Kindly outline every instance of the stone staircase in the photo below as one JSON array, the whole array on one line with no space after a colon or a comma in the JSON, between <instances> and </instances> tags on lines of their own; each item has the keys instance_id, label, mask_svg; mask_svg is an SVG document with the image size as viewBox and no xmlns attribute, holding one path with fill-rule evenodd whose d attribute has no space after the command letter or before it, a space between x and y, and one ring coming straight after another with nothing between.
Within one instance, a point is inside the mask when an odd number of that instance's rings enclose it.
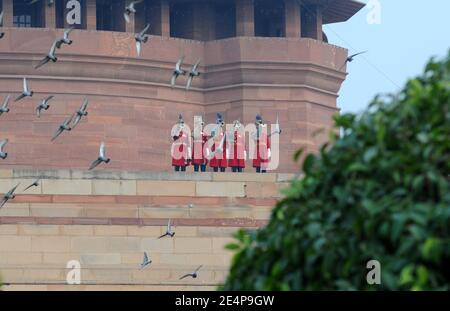
<instances>
[{"instance_id":1,"label":"stone staircase","mask_svg":"<svg viewBox=\"0 0 450 311\"><path fill-rule=\"evenodd\" d=\"M213 290L225 280L232 254L223 247L233 240L232 234L240 229L255 229L265 224L275 203L281 196L280 191L294 176L290 174L273 174L189 173L181 174L169 173L96 171L92 172L64 170L46 171L15 169L0 171L0 192L5 192L20 182L16 198L0 209L0 274L5 290ZM67 263L75 259L81 264L81 285L67 285L66 278L68 272ZM165 230L169 217L176 233L174 238L157 239ZM179 280L180 276L196 269L199 265L203 265L198 278ZM139 269L145 250L153 263L143 271ZM22 190L41 175L42 179L39 186L23 193Z\"/></svg>"}]
</instances>

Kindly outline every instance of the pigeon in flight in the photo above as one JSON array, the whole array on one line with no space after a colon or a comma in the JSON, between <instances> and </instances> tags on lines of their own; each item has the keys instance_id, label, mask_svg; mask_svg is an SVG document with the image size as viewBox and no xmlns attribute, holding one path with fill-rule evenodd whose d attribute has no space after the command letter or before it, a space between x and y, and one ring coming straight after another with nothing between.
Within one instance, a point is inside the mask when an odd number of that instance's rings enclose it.
<instances>
[{"instance_id":1,"label":"pigeon in flight","mask_svg":"<svg viewBox=\"0 0 450 311\"><path fill-rule=\"evenodd\" d=\"M57 60L56 54L56 50L57 42L59 41L54 41L48 53L35 68L36 69L37 69L43 66L49 62L52 61L54 64Z\"/></svg>"},{"instance_id":2,"label":"pigeon in flight","mask_svg":"<svg viewBox=\"0 0 450 311\"><path fill-rule=\"evenodd\" d=\"M36 112L38 117L40 118L42 109L43 110L48 110L50 108L49 101L55 97L53 96L49 96L45 98L41 101L41 102L36 108Z\"/></svg>"},{"instance_id":3,"label":"pigeon in flight","mask_svg":"<svg viewBox=\"0 0 450 311\"><path fill-rule=\"evenodd\" d=\"M20 96L19 97L15 99L15 102L19 101L24 98L27 97L32 97L34 92L29 89L27 79L25 78L23 78L23 90Z\"/></svg>"},{"instance_id":4,"label":"pigeon in flight","mask_svg":"<svg viewBox=\"0 0 450 311\"><path fill-rule=\"evenodd\" d=\"M65 131L70 131L73 129L70 127L70 123L71 123L73 119L75 114L72 114L72 115L66 118L62 124L60 124L55 134L51 140L52 141L57 140L55 139Z\"/></svg>"},{"instance_id":5,"label":"pigeon in flight","mask_svg":"<svg viewBox=\"0 0 450 311\"><path fill-rule=\"evenodd\" d=\"M8 95L5 99L2 106L0 108L0 116L4 113L8 113L10 110L9 105L10 95Z\"/></svg>"},{"instance_id":6,"label":"pigeon in flight","mask_svg":"<svg viewBox=\"0 0 450 311\"><path fill-rule=\"evenodd\" d=\"M78 125L82 118L83 117L88 115L87 108L89 103L88 99L84 99L84 101L82 105L76 113L76 117L72 126L72 128L74 128Z\"/></svg>"},{"instance_id":7,"label":"pigeon in flight","mask_svg":"<svg viewBox=\"0 0 450 311\"><path fill-rule=\"evenodd\" d=\"M5 205L7 201L15 198L15 197L14 193L16 189L17 189L20 184L20 183L18 184L6 193L3 195L3 199L1 203L0 204L0 209Z\"/></svg>"},{"instance_id":8,"label":"pigeon in flight","mask_svg":"<svg viewBox=\"0 0 450 311\"><path fill-rule=\"evenodd\" d=\"M0 13L0 27L3 27L3 19L4 13L2 10ZM5 33L4 32L0 32L0 39L4 37Z\"/></svg>"},{"instance_id":9,"label":"pigeon in flight","mask_svg":"<svg viewBox=\"0 0 450 311\"><path fill-rule=\"evenodd\" d=\"M6 159L8 155L8 153L3 151L3 150L5 146L9 141L10 140L6 139L0 142L0 158L2 159Z\"/></svg>"},{"instance_id":10,"label":"pigeon in flight","mask_svg":"<svg viewBox=\"0 0 450 311\"><path fill-rule=\"evenodd\" d=\"M161 235L158 239L160 239L167 236L173 237L175 234L176 233L172 231L171 224L171 220L169 219L167 226L167 228L165 234Z\"/></svg>"},{"instance_id":11,"label":"pigeon in flight","mask_svg":"<svg viewBox=\"0 0 450 311\"><path fill-rule=\"evenodd\" d=\"M68 28L70 29L66 29L63 34L63 37L56 40L56 48L60 49L63 44L71 45L73 42L73 41L69 39L69 36L73 29L74 28Z\"/></svg>"},{"instance_id":12,"label":"pigeon in flight","mask_svg":"<svg viewBox=\"0 0 450 311\"><path fill-rule=\"evenodd\" d=\"M24 192L33 187L37 187L39 186L40 178L36 179L33 183L26 187L23 191Z\"/></svg>"},{"instance_id":13,"label":"pigeon in flight","mask_svg":"<svg viewBox=\"0 0 450 311\"><path fill-rule=\"evenodd\" d=\"M110 158L106 158L105 153L105 146L104 142L102 142L99 149L99 155L97 159L93 162L89 168L89 170L92 170L100 164L102 163L106 163L106 164L110 162Z\"/></svg>"},{"instance_id":14,"label":"pigeon in flight","mask_svg":"<svg viewBox=\"0 0 450 311\"><path fill-rule=\"evenodd\" d=\"M142 43L143 44L147 42L149 37L146 33L150 27L150 24L147 24L145 28L140 32L135 35L136 47L137 51L137 55L140 56L142 47Z\"/></svg>"},{"instance_id":15,"label":"pigeon in flight","mask_svg":"<svg viewBox=\"0 0 450 311\"><path fill-rule=\"evenodd\" d=\"M141 264L140 269L142 270L149 266L152 262L148 257L147 253L145 251L144 253L143 262Z\"/></svg>"},{"instance_id":16,"label":"pigeon in flight","mask_svg":"<svg viewBox=\"0 0 450 311\"><path fill-rule=\"evenodd\" d=\"M129 5L125 7L124 18L127 23L130 23L130 16L132 13L136 13L135 5L140 3L144 0L139 0L135 1L131 1Z\"/></svg>"},{"instance_id":17,"label":"pigeon in flight","mask_svg":"<svg viewBox=\"0 0 450 311\"><path fill-rule=\"evenodd\" d=\"M368 52L369 51L364 51L362 52L356 53L349 56L347 58L345 62L341 67L340 69L341 71L343 67L348 63L353 62L354 58L362 54L364 54Z\"/></svg>"},{"instance_id":18,"label":"pigeon in flight","mask_svg":"<svg viewBox=\"0 0 450 311\"><path fill-rule=\"evenodd\" d=\"M182 56L177 62L174 69L171 80L171 86L174 87L176 83L176 79L181 75L186 75L186 71L182 70L182 67L181 69L184 60L184 56Z\"/></svg>"},{"instance_id":19,"label":"pigeon in flight","mask_svg":"<svg viewBox=\"0 0 450 311\"><path fill-rule=\"evenodd\" d=\"M181 280L185 278L190 277L194 278L194 279L198 277L198 273L199 271L202 267L202 265L200 265L193 273L185 274L184 276L180 277L179 281L180 280Z\"/></svg>"},{"instance_id":20,"label":"pigeon in flight","mask_svg":"<svg viewBox=\"0 0 450 311\"><path fill-rule=\"evenodd\" d=\"M192 82L194 78L200 76L200 72L198 72L198 67L200 63L200 60L198 60L196 64L193 65L189 73L189 75L186 88L188 90L190 89Z\"/></svg>"},{"instance_id":21,"label":"pigeon in flight","mask_svg":"<svg viewBox=\"0 0 450 311\"><path fill-rule=\"evenodd\" d=\"M47 4L49 7L53 5L54 4L54 0L47 0ZM27 5L31 5L41 0L32 0L28 2Z\"/></svg>"}]
</instances>

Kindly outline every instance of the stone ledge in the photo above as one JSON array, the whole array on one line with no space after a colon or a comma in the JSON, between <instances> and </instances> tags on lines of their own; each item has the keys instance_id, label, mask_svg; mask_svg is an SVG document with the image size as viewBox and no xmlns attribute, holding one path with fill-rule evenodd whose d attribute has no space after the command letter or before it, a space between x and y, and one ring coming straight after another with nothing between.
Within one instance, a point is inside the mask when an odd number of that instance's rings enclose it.
<instances>
[{"instance_id":1,"label":"stone ledge","mask_svg":"<svg viewBox=\"0 0 450 311\"><path fill-rule=\"evenodd\" d=\"M188 172L184 173L166 172L138 171L101 171L65 170L52 170L22 169L19 168L15 169L0 169L0 179L31 179L39 177L46 179L65 179L112 180L137 180L172 181L228 181L243 182L247 181L258 182L286 182L292 180L297 174L277 173L258 174L256 173L214 173L210 172L198 173L192 173Z\"/></svg>"}]
</instances>

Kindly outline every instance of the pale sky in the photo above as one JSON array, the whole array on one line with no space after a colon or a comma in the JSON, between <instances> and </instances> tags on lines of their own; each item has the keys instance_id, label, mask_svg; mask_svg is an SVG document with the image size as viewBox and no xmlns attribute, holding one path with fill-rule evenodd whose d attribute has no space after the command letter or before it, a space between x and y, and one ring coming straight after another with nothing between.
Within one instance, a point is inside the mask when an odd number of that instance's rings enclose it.
<instances>
[{"instance_id":1,"label":"pale sky","mask_svg":"<svg viewBox=\"0 0 450 311\"><path fill-rule=\"evenodd\" d=\"M338 106L344 112L360 112L366 107L376 94L397 91L403 87L408 78L412 78L421 73L428 59L432 56L444 57L450 49L450 0L378 0L381 5L381 24L371 24L367 22L368 9L364 8L350 20L344 23L325 25L324 30L328 37L331 44L335 44L349 49L350 54L366 50L370 51L347 66L349 74L341 89L338 101ZM360 0L360 1L368 4L369 0Z\"/></svg>"}]
</instances>

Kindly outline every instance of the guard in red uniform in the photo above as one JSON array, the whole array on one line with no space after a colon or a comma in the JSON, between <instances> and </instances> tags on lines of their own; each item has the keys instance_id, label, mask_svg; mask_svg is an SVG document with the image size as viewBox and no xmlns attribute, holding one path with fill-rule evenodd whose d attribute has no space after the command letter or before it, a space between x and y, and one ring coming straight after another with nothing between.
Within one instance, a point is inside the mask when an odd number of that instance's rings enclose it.
<instances>
[{"instance_id":1,"label":"guard in red uniform","mask_svg":"<svg viewBox=\"0 0 450 311\"><path fill-rule=\"evenodd\" d=\"M204 123L202 120L200 124L201 125L200 129L195 128L194 131L193 141L192 156L192 163L194 167L194 171L197 172L201 169L201 172L205 172L208 161L207 158L209 155L209 150L206 145L209 137L203 130Z\"/></svg>"},{"instance_id":2,"label":"guard in red uniform","mask_svg":"<svg viewBox=\"0 0 450 311\"><path fill-rule=\"evenodd\" d=\"M178 126L172 134L172 137L174 141L172 145L171 153L172 157L172 165L176 171L186 171L186 167L189 163L190 157L190 144L189 135L186 130L184 121L182 116L180 113L178 122Z\"/></svg>"},{"instance_id":3,"label":"guard in red uniform","mask_svg":"<svg viewBox=\"0 0 450 311\"><path fill-rule=\"evenodd\" d=\"M230 156L227 164L231 167L233 172L242 172L245 167L245 164L247 156L245 148L245 134L242 129L242 126L239 120L235 120L234 123L234 128L232 134L232 139L229 140L232 145L230 149Z\"/></svg>"},{"instance_id":4,"label":"guard in red uniform","mask_svg":"<svg viewBox=\"0 0 450 311\"><path fill-rule=\"evenodd\" d=\"M253 166L256 170L257 173L266 173L268 165L270 160L271 154L270 143L268 129L267 125L263 123L262 117L258 114L256 117L256 134L254 138L256 141L255 152L253 158Z\"/></svg>"},{"instance_id":5,"label":"guard in red uniform","mask_svg":"<svg viewBox=\"0 0 450 311\"><path fill-rule=\"evenodd\" d=\"M216 122L216 128L211 132L211 136L213 139L213 145L211 148L211 155L212 157L210 161L210 165L214 170L214 172L219 172L217 171L225 172L227 165L227 149L226 136L224 130L225 125L221 114L218 112Z\"/></svg>"}]
</instances>

